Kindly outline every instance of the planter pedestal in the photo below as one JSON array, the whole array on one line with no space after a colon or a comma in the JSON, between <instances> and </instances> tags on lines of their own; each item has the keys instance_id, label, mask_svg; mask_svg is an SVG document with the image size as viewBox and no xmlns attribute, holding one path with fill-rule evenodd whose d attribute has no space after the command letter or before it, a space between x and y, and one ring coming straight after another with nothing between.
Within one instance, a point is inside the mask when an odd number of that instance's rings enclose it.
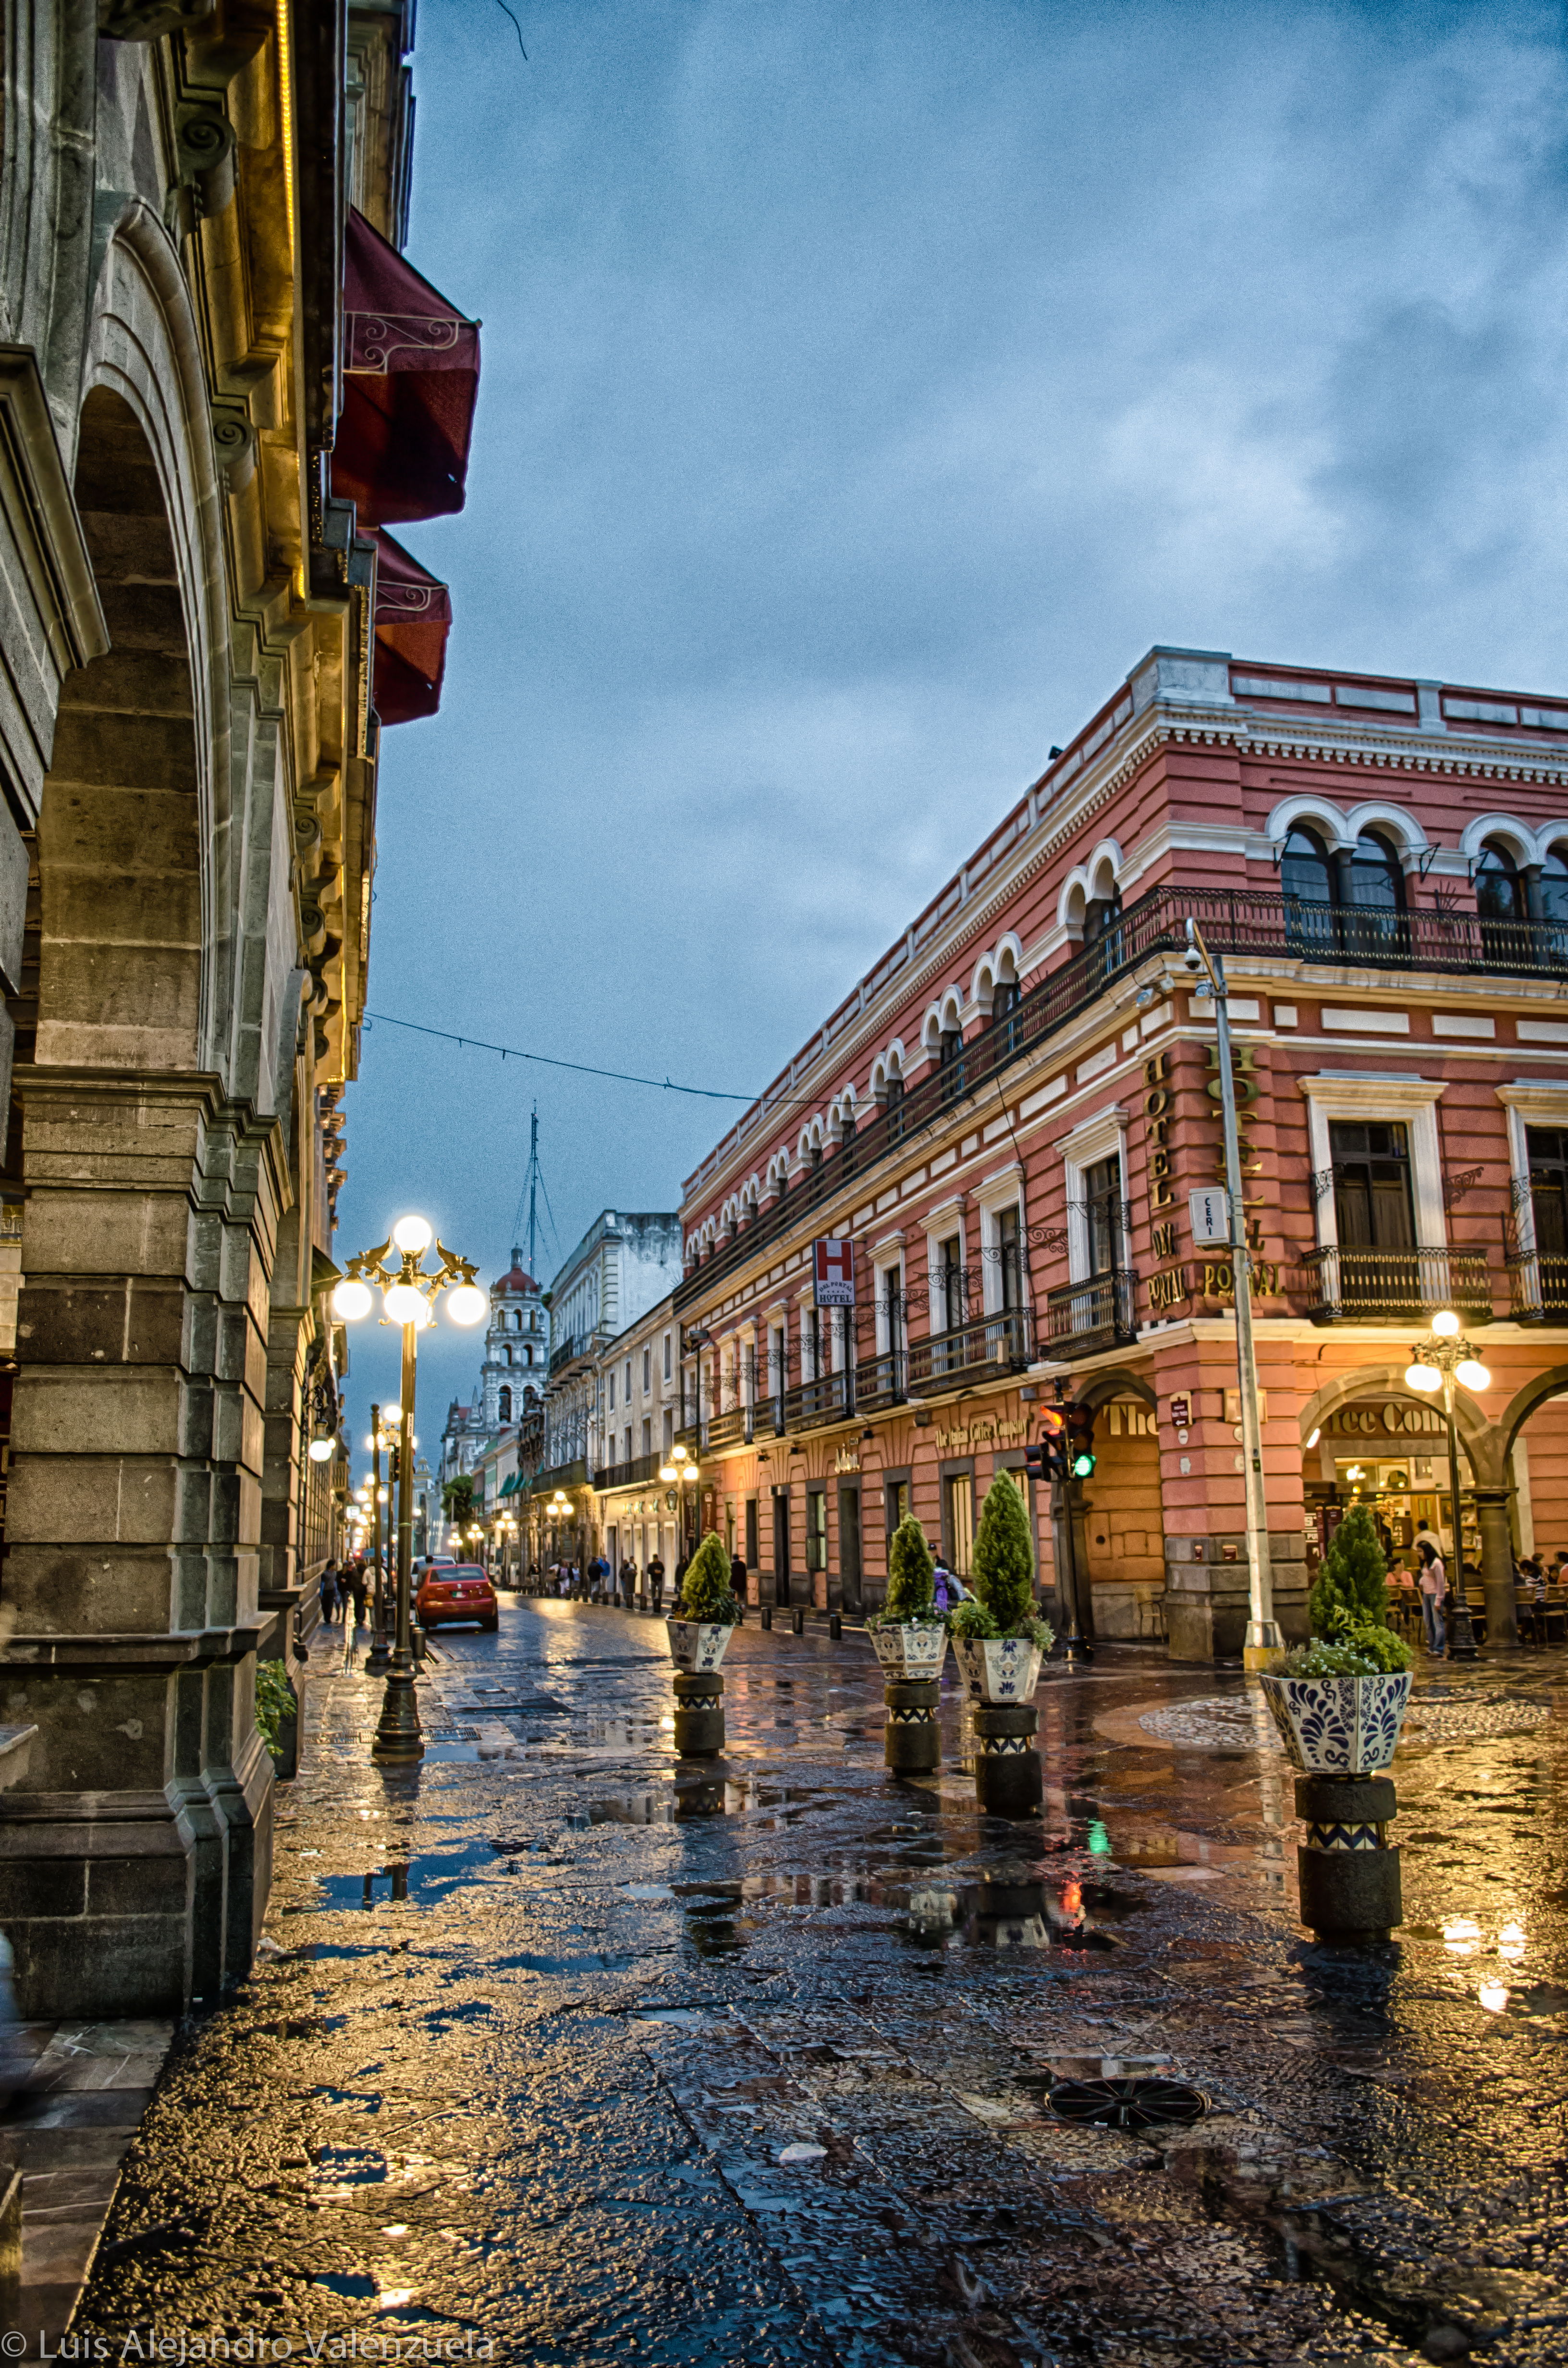
<instances>
[{"instance_id":1,"label":"planter pedestal","mask_svg":"<svg viewBox=\"0 0 1568 2368\"><path fill-rule=\"evenodd\" d=\"M885 1684L886 1722L884 1753L887 1767L897 1773L924 1773L935 1770L940 1762L940 1734L937 1717L938 1681L935 1679L891 1680Z\"/></svg>"},{"instance_id":2,"label":"planter pedestal","mask_svg":"<svg viewBox=\"0 0 1568 2368\"><path fill-rule=\"evenodd\" d=\"M723 1752L725 1742L722 1678L715 1671L692 1672L677 1671L673 1681L676 1699L675 1739L677 1755L684 1758L710 1758Z\"/></svg>"},{"instance_id":3,"label":"planter pedestal","mask_svg":"<svg viewBox=\"0 0 1568 2368\"><path fill-rule=\"evenodd\" d=\"M1323 1939L1339 1942L1387 1941L1403 1917L1399 1848L1387 1842L1387 1827L1398 1810L1395 1785L1387 1776L1301 1775L1295 1778L1295 1812L1307 1825L1307 1841L1298 1849L1301 1918Z\"/></svg>"},{"instance_id":4,"label":"planter pedestal","mask_svg":"<svg viewBox=\"0 0 1568 2368\"><path fill-rule=\"evenodd\" d=\"M1040 1813L1044 1796L1040 1756L1034 1742L1039 1718L1033 1702L979 1704L972 1713L976 1742L975 1774L977 1806L983 1813L1008 1817L1028 1816Z\"/></svg>"}]
</instances>

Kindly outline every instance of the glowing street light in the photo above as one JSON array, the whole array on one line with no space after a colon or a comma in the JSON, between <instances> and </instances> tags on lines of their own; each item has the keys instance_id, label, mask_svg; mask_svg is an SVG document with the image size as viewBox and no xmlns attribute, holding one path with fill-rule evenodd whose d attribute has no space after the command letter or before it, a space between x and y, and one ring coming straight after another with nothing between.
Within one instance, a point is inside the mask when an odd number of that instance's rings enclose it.
<instances>
[{"instance_id":1,"label":"glowing street light","mask_svg":"<svg viewBox=\"0 0 1568 2368\"><path fill-rule=\"evenodd\" d=\"M1455 1403L1455 1383L1477 1395L1490 1387L1492 1375L1463 1336L1461 1319L1454 1310L1443 1309L1432 1316L1429 1339L1415 1345L1403 1377L1407 1388L1428 1396L1441 1391L1446 1417L1452 1543L1448 1571L1448 1657L1475 1659L1477 1651L1463 1575L1463 1540ZM1506 1589L1494 1588L1488 1597L1489 1631L1494 1643L1517 1643L1517 1620L1511 1578Z\"/></svg>"},{"instance_id":2,"label":"glowing street light","mask_svg":"<svg viewBox=\"0 0 1568 2368\"><path fill-rule=\"evenodd\" d=\"M388 1668L385 1696L372 1751L378 1759L409 1763L423 1757L425 1748L417 1709L412 1634L413 1419L415 1398L417 1335L434 1321L437 1299L446 1292L445 1315L463 1326L483 1319L487 1308L485 1293L475 1285L476 1266L446 1250L425 1218L411 1213L399 1220L387 1242L351 1259L331 1299L334 1314L344 1323L360 1320L372 1311L375 1287L381 1292L384 1321L397 1325L402 1332L402 1382L400 1405L386 1416L398 1424L396 1637ZM423 1260L434 1243L437 1265L427 1272Z\"/></svg>"}]
</instances>

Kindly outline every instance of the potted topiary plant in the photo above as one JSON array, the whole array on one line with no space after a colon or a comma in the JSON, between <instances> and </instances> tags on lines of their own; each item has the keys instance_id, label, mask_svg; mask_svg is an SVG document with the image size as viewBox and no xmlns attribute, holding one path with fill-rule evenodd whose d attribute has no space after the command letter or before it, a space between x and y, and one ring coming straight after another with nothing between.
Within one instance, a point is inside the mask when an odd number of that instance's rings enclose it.
<instances>
[{"instance_id":1,"label":"potted topiary plant","mask_svg":"<svg viewBox=\"0 0 1568 2368\"><path fill-rule=\"evenodd\" d=\"M935 1564L921 1524L912 1514L900 1522L890 1546L886 1608L869 1616L866 1623L886 1681L937 1679L946 1656L948 1634L945 1616L935 1604Z\"/></svg>"},{"instance_id":2,"label":"potted topiary plant","mask_svg":"<svg viewBox=\"0 0 1568 2368\"><path fill-rule=\"evenodd\" d=\"M1052 1628L1035 1612L1033 1591L1034 1554L1028 1513L1020 1490L1007 1474L996 1474L983 1506L972 1557L973 1600L961 1602L949 1617L949 1628L971 1701L988 1703L1017 1703L1033 1699L1042 1656L1054 1642Z\"/></svg>"},{"instance_id":3,"label":"potted topiary plant","mask_svg":"<svg viewBox=\"0 0 1568 2368\"><path fill-rule=\"evenodd\" d=\"M701 1541L686 1571L681 1590L678 1614L665 1622L671 1655L677 1668L690 1672L718 1669L742 1612L732 1588L729 1559L717 1534L710 1531Z\"/></svg>"},{"instance_id":4,"label":"potted topiary plant","mask_svg":"<svg viewBox=\"0 0 1568 2368\"><path fill-rule=\"evenodd\" d=\"M1386 1768L1392 1760L1411 1691L1411 1647L1387 1625L1386 1565L1369 1513L1359 1505L1347 1513L1324 1559L1308 1601L1312 1641L1288 1656L1282 1671L1262 1676L1263 1691L1288 1754L1296 1767L1310 1775L1358 1776Z\"/></svg>"},{"instance_id":5,"label":"potted topiary plant","mask_svg":"<svg viewBox=\"0 0 1568 2368\"><path fill-rule=\"evenodd\" d=\"M731 1586L729 1557L715 1532L703 1537L684 1575L679 1601L679 1614L666 1622L672 1658L675 1662L675 1743L681 1757L713 1757L724 1748L723 1680L718 1670L742 1611Z\"/></svg>"}]
</instances>

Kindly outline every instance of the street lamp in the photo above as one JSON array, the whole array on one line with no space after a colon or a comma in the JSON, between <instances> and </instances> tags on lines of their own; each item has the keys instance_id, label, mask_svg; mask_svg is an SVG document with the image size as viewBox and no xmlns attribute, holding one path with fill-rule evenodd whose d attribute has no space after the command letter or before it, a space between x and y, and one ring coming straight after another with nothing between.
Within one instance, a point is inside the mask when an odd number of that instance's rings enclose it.
<instances>
[{"instance_id":1,"label":"street lamp","mask_svg":"<svg viewBox=\"0 0 1568 2368\"><path fill-rule=\"evenodd\" d=\"M672 1449L670 1461L660 1468L659 1478L665 1486L676 1485L679 1487L680 1560L688 1559L686 1490L688 1480L695 1489L699 1478L699 1465L684 1446L677 1444Z\"/></svg>"},{"instance_id":2,"label":"street lamp","mask_svg":"<svg viewBox=\"0 0 1568 2368\"><path fill-rule=\"evenodd\" d=\"M1249 1574L1250 1616L1243 1652L1246 1669L1274 1669L1282 1665L1285 1642L1274 1618L1267 1504L1261 1454L1261 1423L1251 1303L1251 1258L1247 1244L1226 985L1222 957L1210 951L1193 917L1185 924L1187 946L1183 963L1191 973L1206 970L1215 1008L1235 1321Z\"/></svg>"},{"instance_id":3,"label":"street lamp","mask_svg":"<svg viewBox=\"0 0 1568 2368\"><path fill-rule=\"evenodd\" d=\"M386 1675L391 1665L389 1606L382 1543L381 1505L387 1501L387 1493L381 1485L381 1453L384 1449L390 1456L395 1445L403 1411L397 1404L384 1407L371 1404L372 1429L365 1442L372 1456L371 1506L374 1599L371 1645L364 1665L367 1675ZM390 1547L391 1521L387 1525L387 1540Z\"/></svg>"},{"instance_id":4,"label":"street lamp","mask_svg":"<svg viewBox=\"0 0 1568 2368\"><path fill-rule=\"evenodd\" d=\"M1447 1656L1451 1659L1472 1659L1478 1656L1463 1575L1463 1542L1454 1390L1456 1382L1476 1394L1487 1389L1492 1376L1462 1333L1460 1317L1451 1310L1441 1310L1431 1319L1431 1338L1413 1347L1412 1360L1403 1376L1406 1386L1426 1395L1442 1392L1446 1417L1451 1523L1453 1544L1449 1566Z\"/></svg>"},{"instance_id":5,"label":"street lamp","mask_svg":"<svg viewBox=\"0 0 1568 2368\"><path fill-rule=\"evenodd\" d=\"M381 1288L384 1320L399 1326L403 1336L398 1466L396 1634L372 1755L379 1759L409 1762L422 1758L425 1749L417 1709L412 1634L413 1422L416 1383L417 1333L435 1320L435 1299L445 1289L447 1317L462 1326L480 1322L487 1312L486 1294L475 1285L476 1266L445 1250L424 1218L410 1214L398 1222L387 1242L353 1258L333 1293L332 1309L340 1321L355 1322L369 1315L374 1303L373 1286ZM424 1259L434 1240L437 1267L426 1273Z\"/></svg>"}]
</instances>

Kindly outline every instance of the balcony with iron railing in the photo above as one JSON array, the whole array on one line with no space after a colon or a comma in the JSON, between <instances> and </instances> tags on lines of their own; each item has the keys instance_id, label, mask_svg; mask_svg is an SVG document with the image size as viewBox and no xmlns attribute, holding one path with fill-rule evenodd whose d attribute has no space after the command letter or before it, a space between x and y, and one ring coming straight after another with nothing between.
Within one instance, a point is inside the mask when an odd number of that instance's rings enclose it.
<instances>
[{"instance_id":1,"label":"balcony with iron railing","mask_svg":"<svg viewBox=\"0 0 1568 2368\"><path fill-rule=\"evenodd\" d=\"M966 1038L956 1060L929 1071L897 1100L880 1106L858 1126L845 1151L833 1155L722 1244L676 1289L676 1304L683 1311L786 1235L805 1225L815 1212L1016 1063L1027 1057L1075 1019L1120 975L1153 953L1184 950L1187 917L1197 918L1212 950L1244 959L1499 977L1568 973L1568 923L1497 921L1434 906L1401 911L1308 902L1277 893L1160 887L1129 906L1106 934L1033 987L1005 1016Z\"/></svg>"},{"instance_id":2,"label":"balcony with iron railing","mask_svg":"<svg viewBox=\"0 0 1568 2368\"><path fill-rule=\"evenodd\" d=\"M856 1412L866 1415L883 1411L903 1402L906 1395L906 1359L903 1349L886 1350L856 1365Z\"/></svg>"},{"instance_id":3,"label":"balcony with iron railing","mask_svg":"<svg viewBox=\"0 0 1568 2368\"><path fill-rule=\"evenodd\" d=\"M851 1419L853 1412L848 1372L828 1372L796 1384L784 1393L784 1429L790 1432L823 1428Z\"/></svg>"},{"instance_id":4,"label":"balcony with iron railing","mask_svg":"<svg viewBox=\"0 0 1568 2368\"><path fill-rule=\"evenodd\" d=\"M750 1436L748 1410L743 1406L710 1415L704 1423L705 1444L709 1449L716 1450L747 1442Z\"/></svg>"},{"instance_id":5,"label":"balcony with iron railing","mask_svg":"<svg viewBox=\"0 0 1568 2368\"><path fill-rule=\"evenodd\" d=\"M583 1353L585 1344L577 1335L567 1335L551 1352L548 1370L551 1377Z\"/></svg>"},{"instance_id":6,"label":"balcony with iron railing","mask_svg":"<svg viewBox=\"0 0 1568 2368\"><path fill-rule=\"evenodd\" d=\"M1139 1278L1133 1270L1122 1269L1052 1289L1046 1293L1041 1355L1064 1360L1085 1357L1136 1341L1138 1334L1136 1302Z\"/></svg>"},{"instance_id":7,"label":"balcony with iron railing","mask_svg":"<svg viewBox=\"0 0 1568 2368\"><path fill-rule=\"evenodd\" d=\"M656 1482L662 1460L658 1454L648 1454L630 1461L596 1469L593 1474L593 1486L597 1490L610 1490L636 1486L647 1486Z\"/></svg>"},{"instance_id":8,"label":"balcony with iron railing","mask_svg":"<svg viewBox=\"0 0 1568 2368\"><path fill-rule=\"evenodd\" d=\"M1515 1250L1506 1255L1506 1267L1509 1283L1511 1316L1519 1322L1561 1323L1568 1320L1568 1255Z\"/></svg>"},{"instance_id":9,"label":"balcony with iron railing","mask_svg":"<svg viewBox=\"0 0 1568 2368\"><path fill-rule=\"evenodd\" d=\"M911 1398L935 1395L997 1373L1022 1371L1030 1358L1032 1326L1028 1310L1018 1308L981 1315L953 1329L909 1343L905 1355L906 1390Z\"/></svg>"},{"instance_id":10,"label":"balcony with iron railing","mask_svg":"<svg viewBox=\"0 0 1568 2368\"><path fill-rule=\"evenodd\" d=\"M1311 1253L1289 1279L1288 1291L1312 1322L1323 1324L1340 1322L1386 1323L1425 1317L1449 1307L1473 1325L1491 1321L1494 1312L1489 1264L1485 1252L1422 1247L1330 1247Z\"/></svg>"}]
</instances>

